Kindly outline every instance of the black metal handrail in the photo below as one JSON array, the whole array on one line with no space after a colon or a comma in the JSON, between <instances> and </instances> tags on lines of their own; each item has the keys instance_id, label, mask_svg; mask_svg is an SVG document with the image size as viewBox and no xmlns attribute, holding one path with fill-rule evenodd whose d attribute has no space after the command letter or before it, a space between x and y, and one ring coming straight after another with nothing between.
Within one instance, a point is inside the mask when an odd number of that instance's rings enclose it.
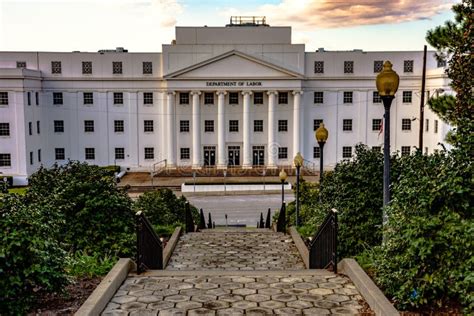
<instances>
[{"instance_id":1,"label":"black metal handrail","mask_svg":"<svg viewBox=\"0 0 474 316\"><path fill-rule=\"evenodd\" d=\"M195 232L195 226L194 221L190 207L189 203L187 202L186 201L185 210L185 232L187 233L191 232Z\"/></svg>"},{"instance_id":2,"label":"black metal handrail","mask_svg":"<svg viewBox=\"0 0 474 316\"><path fill-rule=\"evenodd\" d=\"M269 229L271 225L271 210L272 209L268 208L265 224L265 228L268 228Z\"/></svg>"},{"instance_id":3,"label":"black metal handrail","mask_svg":"<svg viewBox=\"0 0 474 316\"><path fill-rule=\"evenodd\" d=\"M280 210L279 215L277 222L277 232L281 232L286 233L286 225L287 227L286 220L286 203L282 203L282 206Z\"/></svg>"},{"instance_id":4,"label":"black metal handrail","mask_svg":"<svg viewBox=\"0 0 474 316\"><path fill-rule=\"evenodd\" d=\"M337 232L338 228L337 219L337 209L332 209L329 213L309 244L309 269L327 269L331 266L334 273L337 273Z\"/></svg>"},{"instance_id":5,"label":"black metal handrail","mask_svg":"<svg viewBox=\"0 0 474 316\"><path fill-rule=\"evenodd\" d=\"M137 273L140 274L140 273L150 269L154 269L163 270L163 244L154 230L151 224L141 211L136 213L137 229Z\"/></svg>"}]
</instances>

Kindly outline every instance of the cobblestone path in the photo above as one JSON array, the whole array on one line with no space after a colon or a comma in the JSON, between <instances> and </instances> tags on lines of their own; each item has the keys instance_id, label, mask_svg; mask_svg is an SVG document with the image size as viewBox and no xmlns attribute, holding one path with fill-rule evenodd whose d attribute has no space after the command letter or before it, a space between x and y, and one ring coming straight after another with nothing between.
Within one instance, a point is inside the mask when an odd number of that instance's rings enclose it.
<instances>
[{"instance_id":1,"label":"cobblestone path","mask_svg":"<svg viewBox=\"0 0 474 316\"><path fill-rule=\"evenodd\" d=\"M186 234L179 241L166 269L171 270L273 270L304 269L305 267L297 249L294 244L291 236L266 230L254 229L249 230L239 229L221 230L217 229L208 231Z\"/></svg>"}]
</instances>

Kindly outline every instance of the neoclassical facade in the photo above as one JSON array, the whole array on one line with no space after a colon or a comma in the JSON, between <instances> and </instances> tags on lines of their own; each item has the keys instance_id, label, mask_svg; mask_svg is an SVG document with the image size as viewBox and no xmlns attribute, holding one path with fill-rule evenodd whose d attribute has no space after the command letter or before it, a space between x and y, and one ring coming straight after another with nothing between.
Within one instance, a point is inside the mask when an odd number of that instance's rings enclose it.
<instances>
[{"instance_id":1,"label":"neoclassical facade","mask_svg":"<svg viewBox=\"0 0 474 316\"><path fill-rule=\"evenodd\" d=\"M304 44L292 44L291 28L249 24L221 27L176 27L176 40L163 46L161 53L132 53L122 49L100 51L96 53L82 52L59 53L55 52L0 52L0 175L13 175L17 184L23 183L39 166L65 162L69 159L84 161L100 165L119 165L131 171L151 171L154 165L165 163L168 168L238 167L245 168L290 166L297 152L301 152L308 163L318 166L320 152L313 132L323 121L330 133L324 152L326 167L331 167L339 160L352 158L355 144L362 143L377 149L383 147L382 125L383 108L375 88L375 78L385 60L390 60L400 76L400 87L392 106L391 149L406 155L418 146L422 61L422 51L400 52L329 51L322 49L306 53ZM449 127L425 107L424 153L440 149ZM444 66L428 53L426 99L440 93L451 93Z\"/></svg>"}]
</instances>

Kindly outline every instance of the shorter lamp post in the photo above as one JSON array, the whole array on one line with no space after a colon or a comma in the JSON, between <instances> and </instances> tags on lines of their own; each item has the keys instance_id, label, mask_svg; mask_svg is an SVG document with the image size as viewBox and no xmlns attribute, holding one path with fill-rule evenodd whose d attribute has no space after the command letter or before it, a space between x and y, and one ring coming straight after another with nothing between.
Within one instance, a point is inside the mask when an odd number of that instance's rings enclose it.
<instances>
[{"instance_id":1,"label":"shorter lamp post","mask_svg":"<svg viewBox=\"0 0 474 316\"><path fill-rule=\"evenodd\" d=\"M300 226L299 211L300 206L299 203L299 191L300 173L300 169L303 164L304 160L299 151L295 156L294 160L294 164L296 168L296 227Z\"/></svg>"},{"instance_id":2,"label":"shorter lamp post","mask_svg":"<svg viewBox=\"0 0 474 316\"><path fill-rule=\"evenodd\" d=\"M383 192L383 204L384 206L388 204L390 200L390 193L389 189L390 181L390 110L391 104L399 85L399 77L397 73L392 70L392 65L390 61L385 61L382 72L377 75L376 82L376 86L381 99L382 99L384 106L384 148ZM384 210L383 217L383 224L385 224L387 220L387 215Z\"/></svg>"},{"instance_id":3,"label":"shorter lamp post","mask_svg":"<svg viewBox=\"0 0 474 316\"><path fill-rule=\"evenodd\" d=\"M319 127L316 131L315 133L315 137L319 145L320 149L320 188L322 184L323 174L323 162L324 164L323 155L323 149L326 142L328 138L328 130L325 128L324 123L321 123Z\"/></svg>"},{"instance_id":4,"label":"shorter lamp post","mask_svg":"<svg viewBox=\"0 0 474 316\"><path fill-rule=\"evenodd\" d=\"M284 185L287 178L287 174L284 169L282 169L279 174L280 179L282 184L282 206L284 202Z\"/></svg>"}]
</instances>

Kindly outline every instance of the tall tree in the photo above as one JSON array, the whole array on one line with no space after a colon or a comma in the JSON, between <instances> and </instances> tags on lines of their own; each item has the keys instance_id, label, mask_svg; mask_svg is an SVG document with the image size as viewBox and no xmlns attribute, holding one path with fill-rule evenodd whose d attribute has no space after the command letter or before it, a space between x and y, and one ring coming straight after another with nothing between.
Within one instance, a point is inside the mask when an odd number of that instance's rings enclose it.
<instances>
[{"instance_id":1,"label":"tall tree","mask_svg":"<svg viewBox=\"0 0 474 316\"><path fill-rule=\"evenodd\" d=\"M472 146L474 142L474 124L473 120L474 112L473 92L474 74L474 59L472 55L472 51L474 44L473 20L474 16L473 7L473 0L462 0L462 2L453 6L452 10L455 14L455 21L448 21L443 25L428 31L426 38L429 44L438 50L437 57L448 61L448 67L446 72L451 81L451 86L456 95L455 99L451 96L444 96L430 100L429 104L432 110L437 113L440 117L455 127L455 132L451 135L450 140L456 147L466 150L469 154L474 155Z\"/></svg>"}]
</instances>

